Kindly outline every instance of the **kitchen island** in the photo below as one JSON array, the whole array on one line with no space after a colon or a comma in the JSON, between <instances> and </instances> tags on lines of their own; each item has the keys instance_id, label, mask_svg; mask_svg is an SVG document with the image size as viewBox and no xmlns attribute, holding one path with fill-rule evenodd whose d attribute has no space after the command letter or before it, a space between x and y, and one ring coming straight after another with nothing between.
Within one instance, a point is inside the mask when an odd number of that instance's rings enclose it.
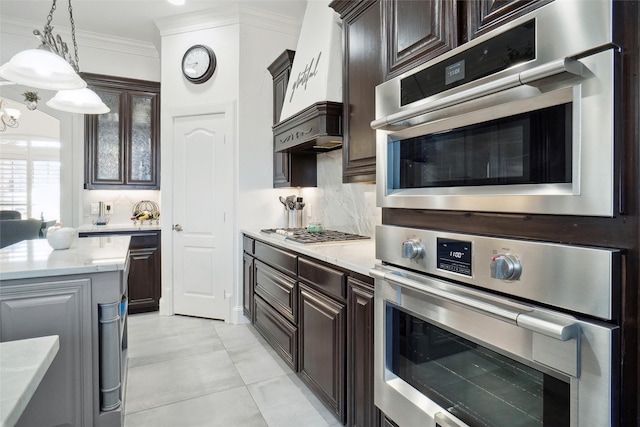
<instances>
[{"instance_id":1,"label":"kitchen island","mask_svg":"<svg viewBox=\"0 0 640 427\"><path fill-rule=\"evenodd\" d=\"M0 249L0 343L52 335L59 335L59 351L16 425L21 426L37 425L42 426L66 425L73 426L122 426L123 381L126 370L126 330L127 280L129 264L129 236L107 236L75 240L71 247L65 250L53 250L45 239L28 240Z\"/></svg>"}]
</instances>

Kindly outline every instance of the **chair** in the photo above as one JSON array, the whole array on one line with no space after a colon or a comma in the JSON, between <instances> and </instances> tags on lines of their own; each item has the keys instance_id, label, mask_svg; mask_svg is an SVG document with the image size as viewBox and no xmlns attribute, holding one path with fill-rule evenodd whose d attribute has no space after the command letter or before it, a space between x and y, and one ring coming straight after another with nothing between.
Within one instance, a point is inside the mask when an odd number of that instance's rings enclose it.
<instances>
[{"instance_id":1,"label":"chair","mask_svg":"<svg viewBox=\"0 0 640 427\"><path fill-rule=\"evenodd\" d=\"M8 220L4 220L0 221L0 248L2 248L24 240L38 239L42 221L39 219L27 219L23 220L19 219L12 219Z\"/></svg>"},{"instance_id":2,"label":"chair","mask_svg":"<svg viewBox=\"0 0 640 427\"><path fill-rule=\"evenodd\" d=\"M0 210L0 220L16 219L20 219L22 218L22 214L18 211L12 210Z\"/></svg>"}]
</instances>

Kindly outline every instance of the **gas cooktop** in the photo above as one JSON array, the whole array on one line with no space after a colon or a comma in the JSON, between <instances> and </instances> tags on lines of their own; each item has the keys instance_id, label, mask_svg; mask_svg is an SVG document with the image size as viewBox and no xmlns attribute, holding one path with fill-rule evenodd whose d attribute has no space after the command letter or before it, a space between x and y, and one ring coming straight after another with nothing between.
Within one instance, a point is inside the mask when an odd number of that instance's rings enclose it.
<instances>
[{"instance_id":1,"label":"gas cooktop","mask_svg":"<svg viewBox=\"0 0 640 427\"><path fill-rule=\"evenodd\" d=\"M260 231L269 234L276 234L283 237L283 239L295 242L307 244L310 243L316 243L339 242L361 240L369 239L369 237L360 235L330 230L326 230L319 232L311 232L304 228L282 228L280 229L264 229Z\"/></svg>"}]
</instances>

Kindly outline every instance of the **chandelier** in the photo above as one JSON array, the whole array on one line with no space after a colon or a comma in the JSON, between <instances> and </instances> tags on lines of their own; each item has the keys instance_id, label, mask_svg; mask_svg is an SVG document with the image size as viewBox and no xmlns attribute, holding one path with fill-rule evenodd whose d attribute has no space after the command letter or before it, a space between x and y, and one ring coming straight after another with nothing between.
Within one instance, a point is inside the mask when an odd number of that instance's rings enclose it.
<instances>
[{"instance_id":1,"label":"chandelier","mask_svg":"<svg viewBox=\"0 0 640 427\"><path fill-rule=\"evenodd\" d=\"M92 90L88 89L86 83L79 75L78 56L78 49L75 33L75 25L71 0L68 0L68 9L71 26L71 33L73 45L73 56L60 35L54 35L51 23L56 7L57 0L53 0L52 6L47 18L43 31L34 30L33 34L40 40L41 44L37 49L28 49L20 52L13 56L10 61L0 67L0 77L12 82L41 89L57 90L56 95L46 103L49 107L64 111L87 114L100 114L109 112L109 109Z\"/></svg>"},{"instance_id":2,"label":"chandelier","mask_svg":"<svg viewBox=\"0 0 640 427\"><path fill-rule=\"evenodd\" d=\"M18 120L20 116L20 110L11 108L5 107L6 102L0 98L0 132L4 131L8 128L14 128L18 127Z\"/></svg>"}]
</instances>

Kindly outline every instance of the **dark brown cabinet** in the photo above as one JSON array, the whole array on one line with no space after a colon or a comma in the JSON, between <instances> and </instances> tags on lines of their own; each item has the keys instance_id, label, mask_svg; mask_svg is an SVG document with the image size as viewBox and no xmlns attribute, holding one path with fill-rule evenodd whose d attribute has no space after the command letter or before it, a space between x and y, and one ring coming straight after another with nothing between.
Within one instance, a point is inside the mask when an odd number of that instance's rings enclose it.
<instances>
[{"instance_id":1,"label":"dark brown cabinet","mask_svg":"<svg viewBox=\"0 0 640 427\"><path fill-rule=\"evenodd\" d=\"M159 310L159 303L161 295L161 230L150 230L146 231L126 232L83 232L78 235L82 237L117 235L131 235L129 254L130 265L128 283L128 296L129 300L128 313L133 314Z\"/></svg>"},{"instance_id":2,"label":"dark brown cabinet","mask_svg":"<svg viewBox=\"0 0 640 427\"><path fill-rule=\"evenodd\" d=\"M345 420L345 343L346 305L331 298L300 282L299 289L299 361L300 375L303 380L314 392L334 413L341 422Z\"/></svg>"},{"instance_id":3,"label":"dark brown cabinet","mask_svg":"<svg viewBox=\"0 0 640 427\"><path fill-rule=\"evenodd\" d=\"M290 187L315 187L317 184L317 176L316 153L300 153L274 152L273 163L273 188ZM277 124L279 121L285 98L288 83L295 54L293 50L286 50L268 67L273 79L273 125Z\"/></svg>"},{"instance_id":4,"label":"dark brown cabinet","mask_svg":"<svg viewBox=\"0 0 640 427\"><path fill-rule=\"evenodd\" d=\"M282 249L244 235L244 306L251 305L254 325L280 356L299 374L301 378L342 423L351 426L369 427L379 424L379 412L375 407L373 397L373 294L373 279L297 253ZM253 262L253 271L248 265ZM253 297L249 289L253 286Z\"/></svg>"},{"instance_id":5,"label":"dark brown cabinet","mask_svg":"<svg viewBox=\"0 0 640 427\"><path fill-rule=\"evenodd\" d=\"M244 236L243 239L243 312L248 319L253 322L253 312L255 265L253 254L254 240Z\"/></svg>"},{"instance_id":6,"label":"dark brown cabinet","mask_svg":"<svg viewBox=\"0 0 640 427\"><path fill-rule=\"evenodd\" d=\"M465 9L467 30L466 34L462 34L463 41L469 41L480 35L505 23L553 1L554 0L503 0L499 1L493 0L478 0L469 2L461 2Z\"/></svg>"},{"instance_id":7,"label":"dark brown cabinet","mask_svg":"<svg viewBox=\"0 0 640 427\"><path fill-rule=\"evenodd\" d=\"M456 47L458 40L458 32L456 22L457 17L456 0L420 0L388 0L383 2L384 6L384 18L387 60L386 80L408 70Z\"/></svg>"},{"instance_id":8,"label":"dark brown cabinet","mask_svg":"<svg viewBox=\"0 0 640 427\"><path fill-rule=\"evenodd\" d=\"M298 257L293 253L271 246L256 240L254 244L253 295L253 323L256 328L277 352L294 371L298 371L298 334L297 315L298 307L297 262Z\"/></svg>"},{"instance_id":9,"label":"dark brown cabinet","mask_svg":"<svg viewBox=\"0 0 640 427\"><path fill-rule=\"evenodd\" d=\"M347 323L347 394L348 400L347 426L366 427L375 425L377 418L377 410L374 404L374 391L373 387L374 365L373 355L374 351L374 295L373 280L369 278L361 280L349 277L347 283L347 310L348 314Z\"/></svg>"},{"instance_id":10,"label":"dark brown cabinet","mask_svg":"<svg viewBox=\"0 0 640 427\"><path fill-rule=\"evenodd\" d=\"M89 87L95 91L110 109L110 113L95 115L85 115L85 189L159 189L160 181L160 162L159 137L160 83L85 73L83 76Z\"/></svg>"},{"instance_id":11,"label":"dark brown cabinet","mask_svg":"<svg viewBox=\"0 0 640 427\"><path fill-rule=\"evenodd\" d=\"M384 1L350 1L336 0L329 5L339 13L343 22L343 183L375 182L376 136L370 124L375 117L375 87L384 80L384 66L382 50L382 9Z\"/></svg>"}]
</instances>

